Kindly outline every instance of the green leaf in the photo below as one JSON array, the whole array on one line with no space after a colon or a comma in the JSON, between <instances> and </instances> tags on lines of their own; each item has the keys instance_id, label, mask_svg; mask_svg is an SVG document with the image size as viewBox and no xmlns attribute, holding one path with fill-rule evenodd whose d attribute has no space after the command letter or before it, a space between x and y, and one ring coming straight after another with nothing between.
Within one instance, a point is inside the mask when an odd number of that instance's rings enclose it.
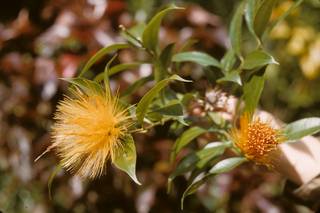
<instances>
[{"instance_id":1,"label":"green leaf","mask_svg":"<svg viewBox=\"0 0 320 213\"><path fill-rule=\"evenodd\" d=\"M213 167L209 170L209 174L218 174L228 172L232 170L233 169L248 160L245 159L247 158L241 157L231 157L233 158L228 158L223 160L219 162Z\"/></svg>"},{"instance_id":2,"label":"green leaf","mask_svg":"<svg viewBox=\"0 0 320 213\"><path fill-rule=\"evenodd\" d=\"M211 177L217 174L228 172L235 168L246 161L247 161L246 158L242 157L235 157L231 158L225 159L219 162L214 166L210 169L209 173L205 175L199 175L196 179L185 191L181 199L181 207L183 210L183 205L184 199L188 196L192 194L204 183Z\"/></svg>"},{"instance_id":3,"label":"green leaf","mask_svg":"<svg viewBox=\"0 0 320 213\"><path fill-rule=\"evenodd\" d=\"M184 79L177 75L174 75L169 78L163 80L159 82L150 90L144 95L140 101L137 106L136 112L136 116L139 122L142 123L148 108L152 101L159 93L163 88L167 86L170 82L175 80L185 82L191 82Z\"/></svg>"},{"instance_id":4,"label":"green leaf","mask_svg":"<svg viewBox=\"0 0 320 213\"><path fill-rule=\"evenodd\" d=\"M202 150L198 151L196 155L199 157L199 161L196 163L196 167L199 169L201 169L212 159L223 154L225 150L231 143L227 142L214 142L207 144Z\"/></svg>"},{"instance_id":5,"label":"green leaf","mask_svg":"<svg viewBox=\"0 0 320 213\"><path fill-rule=\"evenodd\" d=\"M168 75L168 68L171 62L171 60L175 44L173 43L168 45L167 45L161 53L159 57L159 59L155 60L154 65L154 77L156 82L158 82L161 80L165 79Z\"/></svg>"},{"instance_id":6,"label":"green leaf","mask_svg":"<svg viewBox=\"0 0 320 213\"><path fill-rule=\"evenodd\" d=\"M257 11L254 22L254 30L257 36L261 37L265 30L268 25L268 23L272 13L272 10L277 0L263 0L263 1Z\"/></svg>"},{"instance_id":7,"label":"green leaf","mask_svg":"<svg viewBox=\"0 0 320 213\"><path fill-rule=\"evenodd\" d=\"M239 71L237 70L233 70L233 71L226 73L227 74L223 77L217 80L218 83L225 82L233 82L239 84L241 87L242 83L241 78L239 74Z\"/></svg>"},{"instance_id":8,"label":"green leaf","mask_svg":"<svg viewBox=\"0 0 320 213\"><path fill-rule=\"evenodd\" d=\"M109 79L109 68L110 66L117 56L118 55L114 55L108 62L105 67L103 74L104 74L104 79L103 77L105 89L107 93L111 94L110 84Z\"/></svg>"},{"instance_id":9,"label":"green leaf","mask_svg":"<svg viewBox=\"0 0 320 213\"><path fill-rule=\"evenodd\" d=\"M122 49L129 48L130 46L129 44L123 43L117 43L119 44L114 44L103 48L98 51L97 53L93 55L85 65L83 69L81 71L79 75L79 77L80 77L88 71L95 62L99 60L106 55L112 52Z\"/></svg>"},{"instance_id":10,"label":"green leaf","mask_svg":"<svg viewBox=\"0 0 320 213\"><path fill-rule=\"evenodd\" d=\"M242 34L243 15L245 6L245 1L242 1L237 7L230 24L229 34L231 42L232 49L233 49L235 53L240 59L241 61L242 57L241 52Z\"/></svg>"},{"instance_id":11,"label":"green leaf","mask_svg":"<svg viewBox=\"0 0 320 213\"><path fill-rule=\"evenodd\" d=\"M59 172L62 170L62 167L59 163L52 172L48 180L48 191L49 199L52 200L52 195L51 190L53 181L55 177L58 173Z\"/></svg>"},{"instance_id":12,"label":"green leaf","mask_svg":"<svg viewBox=\"0 0 320 213\"><path fill-rule=\"evenodd\" d=\"M79 88L84 92L88 94L90 94L94 91L98 93L102 93L103 91L101 85L94 81L79 77L75 78L61 78L61 79L70 83L77 86Z\"/></svg>"},{"instance_id":13,"label":"green leaf","mask_svg":"<svg viewBox=\"0 0 320 213\"><path fill-rule=\"evenodd\" d=\"M125 63L116 65L110 68L108 74L109 72L109 76L111 76L117 73L127 70L131 69L135 69L139 67L139 66L143 64L143 62L137 62L133 63ZM103 73L99 73L95 78L94 81L95 81L99 82L103 80L104 76L104 74Z\"/></svg>"},{"instance_id":14,"label":"green leaf","mask_svg":"<svg viewBox=\"0 0 320 213\"><path fill-rule=\"evenodd\" d=\"M184 52L176 54L173 56L172 61L177 62L186 62L184 61L194 62L199 64L203 66L212 66L220 68L221 66L218 60L217 60L211 56L205 53L195 51L191 51L189 52Z\"/></svg>"},{"instance_id":15,"label":"green leaf","mask_svg":"<svg viewBox=\"0 0 320 213\"><path fill-rule=\"evenodd\" d=\"M260 40L256 34L254 28L254 23L258 7L260 6L259 2L256 0L247 0L245 11L245 18L248 28L250 32L254 37L257 41L260 47L261 42L260 41Z\"/></svg>"},{"instance_id":16,"label":"green leaf","mask_svg":"<svg viewBox=\"0 0 320 213\"><path fill-rule=\"evenodd\" d=\"M292 141L301 139L301 138L305 136L314 134L320 131L320 118L314 117L310 117L312 118L306 118L299 120L293 122L287 125L284 129L284 133L285 139Z\"/></svg>"},{"instance_id":17,"label":"green leaf","mask_svg":"<svg viewBox=\"0 0 320 213\"><path fill-rule=\"evenodd\" d=\"M264 85L264 81L265 81L263 76L253 76L251 80L246 84L244 86L244 91L243 96L245 103L245 107L244 111L249 113L252 116L258 104L261 94L263 90Z\"/></svg>"},{"instance_id":18,"label":"green leaf","mask_svg":"<svg viewBox=\"0 0 320 213\"><path fill-rule=\"evenodd\" d=\"M125 172L131 177L133 181L140 185L141 185L136 176L136 150L135 146L134 141L131 135L126 135L123 140L121 146L118 147L115 152L114 159L112 159L112 162L116 167Z\"/></svg>"},{"instance_id":19,"label":"green leaf","mask_svg":"<svg viewBox=\"0 0 320 213\"><path fill-rule=\"evenodd\" d=\"M142 34L146 26L145 23L139 23L128 29L127 30L124 26L120 25L121 32L121 36L123 37L130 43L137 47L141 47L141 44Z\"/></svg>"},{"instance_id":20,"label":"green leaf","mask_svg":"<svg viewBox=\"0 0 320 213\"><path fill-rule=\"evenodd\" d=\"M244 61L243 68L244 69L248 69L248 70L264 66L270 64L279 64L272 56L264 51L260 50L256 50L247 55Z\"/></svg>"},{"instance_id":21,"label":"green leaf","mask_svg":"<svg viewBox=\"0 0 320 213\"><path fill-rule=\"evenodd\" d=\"M121 95L121 97L124 97L129 95L135 92L136 91L142 86L148 82L153 80L153 75L152 77L151 75L146 77L140 78L140 79L136 81L127 88Z\"/></svg>"},{"instance_id":22,"label":"green leaf","mask_svg":"<svg viewBox=\"0 0 320 213\"><path fill-rule=\"evenodd\" d=\"M236 61L236 58L233 50L231 49L229 49L226 53L221 60L221 64L222 68L225 72L229 72L233 67Z\"/></svg>"},{"instance_id":23,"label":"green leaf","mask_svg":"<svg viewBox=\"0 0 320 213\"><path fill-rule=\"evenodd\" d=\"M184 9L173 5L161 11L154 16L149 22L145 28L142 35L142 42L145 48L146 48L154 52L156 52L157 51L158 37L159 30L161 23L162 20L167 13L173 10Z\"/></svg>"},{"instance_id":24,"label":"green leaf","mask_svg":"<svg viewBox=\"0 0 320 213\"><path fill-rule=\"evenodd\" d=\"M200 135L208 131L207 130L196 126L194 126L187 130L175 141L171 155L171 163L174 160L178 152L184 147L189 144L192 140L196 138Z\"/></svg>"},{"instance_id":25,"label":"green leaf","mask_svg":"<svg viewBox=\"0 0 320 213\"><path fill-rule=\"evenodd\" d=\"M193 152L183 158L174 171L173 171L168 180L168 192L172 191L171 190L172 185L172 181L178 176L183 174L195 168L199 169L203 169L208 162L214 158L221 155L225 150L225 148L229 146L229 143L219 142L214 142L206 145L202 150L195 152Z\"/></svg>"},{"instance_id":26,"label":"green leaf","mask_svg":"<svg viewBox=\"0 0 320 213\"><path fill-rule=\"evenodd\" d=\"M160 115L175 116L179 116L183 115L183 108L179 100L173 100L169 102L169 103L162 107L156 109L151 112L154 112L162 114Z\"/></svg>"}]
</instances>

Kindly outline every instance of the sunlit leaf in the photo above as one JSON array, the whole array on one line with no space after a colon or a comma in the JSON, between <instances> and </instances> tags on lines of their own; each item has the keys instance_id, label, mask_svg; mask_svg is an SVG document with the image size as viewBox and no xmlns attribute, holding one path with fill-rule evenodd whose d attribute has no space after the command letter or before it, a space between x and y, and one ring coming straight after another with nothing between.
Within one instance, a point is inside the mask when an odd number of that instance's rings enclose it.
<instances>
[{"instance_id":1,"label":"sunlit leaf","mask_svg":"<svg viewBox=\"0 0 320 213\"><path fill-rule=\"evenodd\" d=\"M80 77L88 71L94 63L95 63L106 55L112 52L122 49L129 48L130 46L129 44L123 43L117 43L119 44L114 44L103 48L99 50L96 54L93 55L85 65L83 69L81 71L79 75L79 77Z\"/></svg>"},{"instance_id":2,"label":"sunlit leaf","mask_svg":"<svg viewBox=\"0 0 320 213\"><path fill-rule=\"evenodd\" d=\"M112 162L116 167L125 172L138 184L141 185L136 176L136 150L135 146L134 141L131 135L126 135L123 140L121 146L120 146L116 149L114 157L112 160Z\"/></svg>"},{"instance_id":3,"label":"sunlit leaf","mask_svg":"<svg viewBox=\"0 0 320 213\"><path fill-rule=\"evenodd\" d=\"M145 28L142 35L142 42L145 48L146 48L155 52L157 51L158 37L159 30L161 22L164 16L169 12L173 10L183 9L184 8L177 7L173 5L161 11L154 16L149 22Z\"/></svg>"},{"instance_id":4,"label":"sunlit leaf","mask_svg":"<svg viewBox=\"0 0 320 213\"><path fill-rule=\"evenodd\" d=\"M148 108L152 101L159 93L162 89L168 85L171 81L176 81L174 80L185 82L191 82L184 79L177 75L174 75L169 78L163 80L159 82L150 90L144 95L140 101L137 106L136 113L137 118L140 123L142 123Z\"/></svg>"},{"instance_id":5,"label":"sunlit leaf","mask_svg":"<svg viewBox=\"0 0 320 213\"><path fill-rule=\"evenodd\" d=\"M284 129L284 133L285 139L292 141L301 139L302 137L314 134L320 131L320 118L314 117L310 117L312 118L306 118L299 120L293 122L287 125Z\"/></svg>"},{"instance_id":6,"label":"sunlit leaf","mask_svg":"<svg viewBox=\"0 0 320 213\"><path fill-rule=\"evenodd\" d=\"M242 34L242 31L243 17L245 5L245 1L242 1L237 7L230 24L229 34L232 48L236 54L240 59L242 58L241 53Z\"/></svg>"},{"instance_id":7,"label":"sunlit leaf","mask_svg":"<svg viewBox=\"0 0 320 213\"><path fill-rule=\"evenodd\" d=\"M245 84L243 89L244 91L243 96L245 103L245 107L244 111L249 113L252 116L257 106L262 92L264 87L264 81L265 81L263 76L255 76L246 84Z\"/></svg>"},{"instance_id":8,"label":"sunlit leaf","mask_svg":"<svg viewBox=\"0 0 320 213\"><path fill-rule=\"evenodd\" d=\"M264 66L270 64L278 64L278 62L269 54L264 51L260 50L256 50L247 55L244 60L243 69L252 69Z\"/></svg>"},{"instance_id":9,"label":"sunlit leaf","mask_svg":"<svg viewBox=\"0 0 320 213\"><path fill-rule=\"evenodd\" d=\"M239 84L241 87L242 83L241 78L239 74L239 71L235 70L232 71L227 73L225 73L227 74L223 77L217 80L218 83L225 82L233 82Z\"/></svg>"},{"instance_id":10,"label":"sunlit leaf","mask_svg":"<svg viewBox=\"0 0 320 213\"><path fill-rule=\"evenodd\" d=\"M218 60L209 55L205 53L194 51L189 51L191 52L186 52L178 53L173 56L172 61L177 62L187 62L185 61L193 62L197 63L203 66L212 66L220 68L221 66Z\"/></svg>"}]
</instances>

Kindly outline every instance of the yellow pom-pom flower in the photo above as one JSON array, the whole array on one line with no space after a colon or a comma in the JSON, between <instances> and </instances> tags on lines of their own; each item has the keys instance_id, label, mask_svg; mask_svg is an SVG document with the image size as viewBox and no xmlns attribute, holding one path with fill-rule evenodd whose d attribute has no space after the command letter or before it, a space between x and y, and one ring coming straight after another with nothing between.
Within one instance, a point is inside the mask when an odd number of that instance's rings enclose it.
<instances>
[{"instance_id":1,"label":"yellow pom-pom flower","mask_svg":"<svg viewBox=\"0 0 320 213\"><path fill-rule=\"evenodd\" d=\"M275 129L271 126L269 122L263 122L258 118L253 118L251 122L249 114L245 114L240 117L240 128L233 128L231 131L231 135L232 139L235 144L242 152L247 159L253 161L258 164L262 164L272 168L274 166L272 164L274 155L278 149L279 144L284 141L283 137L280 130Z\"/></svg>"},{"instance_id":2,"label":"yellow pom-pom flower","mask_svg":"<svg viewBox=\"0 0 320 213\"><path fill-rule=\"evenodd\" d=\"M48 149L54 149L60 158L62 167L75 173L84 178L89 178L93 179L102 175L105 169L106 162L110 157L113 162L116 150L121 149L121 138L127 134L130 123L130 116L128 116L127 111L119 106L117 97L112 97L109 92L99 92L93 89L88 88L85 92L77 88L72 91L72 97L67 97L59 103L55 117L56 121L52 129L53 144Z\"/></svg>"}]
</instances>

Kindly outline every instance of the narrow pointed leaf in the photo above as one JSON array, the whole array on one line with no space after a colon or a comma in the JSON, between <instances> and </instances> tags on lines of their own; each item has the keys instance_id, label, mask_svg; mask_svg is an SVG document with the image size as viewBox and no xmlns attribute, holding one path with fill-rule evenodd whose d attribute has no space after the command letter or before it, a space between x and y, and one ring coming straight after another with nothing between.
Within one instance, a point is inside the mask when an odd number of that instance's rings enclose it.
<instances>
[{"instance_id":1,"label":"narrow pointed leaf","mask_svg":"<svg viewBox=\"0 0 320 213\"><path fill-rule=\"evenodd\" d=\"M121 95L121 97L127 96L135 92L142 86L148 82L153 80L153 77L151 76L146 76L148 77L144 77L139 79L129 86Z\"/></svg>"},{"instance_id":2,"label":"narrow pointed leaf","mask_svg":"<svg viewBox=\"0 0 320 213\"><path fill-rule=\"evenodd\" d=\"M141 185L136 176L136 150L135 146L134 141L131 135L127 135L122 142L121 146L119 146L115 152L115 156L112 160L112 162L116 167L125 172L131 177L134 182L140 185Z\"/></svg>"},{"instance_id":3,"label":"narrow pointed leaf","mask_svg":"<svg viewBox=\"0 0 320 213\"><path fill-rule=\"evenodd\" d=\"M176 80L178 81L187 82L191 82L189 81L184 79L177 75L174 75L169 78L163 80L159 82L150 90L144 95L140 101L137 106L136 113L137 118L140 123L142 123L148 108L152 101L159 93L159 92L171 82Z\"/></svg>"},{"instance_id":4,"label":"narrow pointed leaf","mask_svg":"<svg viewBox=\"0 0 320 213\"><path fill-rule=\"evenodd\" d=\"M161 23L162 20L167 13L173 10L184 9L173 5L161 11L154 16L149 22L145 28L142 35L142 42L145 48L146 48L155 52L157 51L158 38L159 30Z\"/></svg>"},{"instance_id":5,"label":"narrow pointed leaf","mask_svg":"<svg viewBox=\"0 0 320 213\"><path fill-rule=\"evenodd\" d=\"M235 157L231 158L225 159L219 162L214 166L210 169L209 173L205 175L199 175L199 176L186 190L183 194L182 198L181 199L181 207L183 210L183 203L185 198L190 195L196 192L198 188L208 180L208 178L209 178L217 174L228 172L245 162L247 161L246 158L242 157Z\"/></svg>"},{"instance_id":6,"label":"narrow pointed leaf","mask_svg":"<svg viewBox=\"0 0 320 213\"><path fill-rule=\"evenodd\" d=\"M178 152L182 150L181 149L187 145L193 140L202 134L208 131L204 129L196 126L194 127L192 127L184 132L175 142L172 152L171 157L171 163L174 160Z\"/></svg>"},{"instance_id":7,"label":"narrow pointed leaf","mask_svg":"<svg viewBox=\"0 0 320 213\"><path fill-rule=\"evenodd\" d=\"M232 48L236 54L240 59L242 58L241 53L242 34L242 31L243 17L245 5L245 1L242 1L237 8L233 17L230 24L229 34Z\"/></svg>"},{"instance_id":8,"label":"narrow pointed leaf","mask_svg":"<svg viewBox=\"0 0 320 213\"><path fill-rule=\"evenodd\" d=\"M312 118L306 118L299 120L293 122L287 125L284 130L284 135L287 140L292 140L290 141L298 140L306 136L314 134L320 131L320 118L314 117L310 117Z\"/></svg>"},{"instance_id":9,"label":"narrow pointed leaf","mask_svg":"<svg viewBox=\"0 0 320 213\"><path fill-rule=\"evenodd\" d=\"M114 44L103 48L99 50L96 54L93 55L85 65L83 69L81 71L79 75L79 77L80 77L88 71L94 63L95 63L106 55L112 52L122 49L129 48L130 46L129 44L123 43L117 43L119 44Z\"/></svg>"},{"instance_id":10,"label":"narrow pointed leaf","mask_svg":"<svg viewBox=\"0 0 320 213\"><path fill-rule=\"evenodd\" d=\"M264 81L265 81L263 76L254 76L248 83L244 85L244 91L243 96L245 103L245 107L244 111L250 113L248 114L253 115L254 112L257 107L261 94L263 90L264 85Z\"/></svg>"},{"instance_id":11,"label":"narrow pointed leaf","mask_svg":"<svg viewBox=\"0 0 320 213\"><path fill-rule=\"evenodd\" d=\"M259 4L260 3L256 0L247 0L245 11L245 18L248 28L250 32L255 38L258 42L259 44L260 42L260 41L258 37L255 32L254 25L255 18Z\"/></svg>"},{"instance_id":12,"label":"narrow pointed leaf","mask_svg":"<svg viewBox=\"0 0 320 213\"><path fill-rule=\"evenodd\" d=\"M257 36L261 37L265 30L268 25L268 23L272 13L272 10L277 0L264 0L260 5L260 6L257 11L257 15L255 16L254 25L254 30Z\"/></svg>"},{"instance_id":13,"label":"narrow pointed leaf","mask_svg":"<svg viewBox=\"0 0 320 213\"><path fill-rule=\"evenodd\" d=\"M116 65L110 68L109 69L109 77L113 75L126 70L135 69L139 67L139 66L143 64L143 62L136 62L134 63L125 63ZM99 82L103 80L103 73L101 73L97 75L94 80L95 81Z\"/></svg>"},{"instance_id":14,"label":"narrow pointed leaf","mask_svg":"<svg viewBox=\"0 0 320 213\"><path fill-rule=\"evenodd\" d=\"M62 167L59 163L54 169L51 174L48 181L48 189L49 199L52 200L52 194L51 190L53 181L57 174L62 170Z\"/></svg>"},{"instance_id":15,"label":"narrow pointed leaf","mask_svg":"<svg viewBox=\"0 0 320 213\"><path fill-rule=\"evenodd\" d=\"M174 55L172 59L175 62L185 62L187 61L197 63L203 66L212 66L220 68L221 66L218 60L209 55L205 53L195 51L191 51L189 52L185 52L179 53Z\"/></svg>"}]
</instances>

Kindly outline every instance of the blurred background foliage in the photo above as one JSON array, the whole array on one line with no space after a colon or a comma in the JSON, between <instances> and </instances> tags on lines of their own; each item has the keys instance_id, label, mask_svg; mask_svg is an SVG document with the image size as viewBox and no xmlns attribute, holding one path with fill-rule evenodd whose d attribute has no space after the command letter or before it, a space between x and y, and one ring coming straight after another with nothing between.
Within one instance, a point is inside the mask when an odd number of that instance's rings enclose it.
<instances>
[{"instance_id":1,"label":"blurred background foliage","mask_svg":"<svg viewBox=\"0 0 320 213\"><path fill-rule=\"evenodd\" d=\"M57 101L62 98L67 89L67 84L57 78L73 77L86 60L102 47L122 40L118 26L122 25L128 28L146 21L161 8L172 1L148 0L109 1L101 0L12 0L1 5L0 10L0 200L0 210L4 212L141 212L180 212L180 196L188 184L183 177L178 177L175 183L175 192L168 195L166 191L167 179L171 169L168 160L174 137L168 133L170 126L157 127L147 134L135 136L138 155L137 174L143 185L138 187L122 172L110 167L104 177L92 182L83 182L77 177L72 177L66 172L59 172L53 182L52 189L52 199L49 199L47 183L58 159L51 153L34 164L34 160L50 143L50 128ZM263 42L281 66L269 66L266 73L267 79L260 106L286 122L292 121L310 115L320 117L320 12L320 3L316 0L306 0L272 31L270 36ZM296 205L281 194L283 181L279 175L251 164L245 164L231 173L218 175L195 195L190 196L185 203L185 212L309 212L306 208ZM182 12L172 13L166 17L160 31L161 47L173 42L181 44L189 38L199 40L194 45L195 49L200 50L220 59L231 44L228 39L227 31L231 16L238 3L236 0L192 0L174 2L187 8ZM121 73L112 79L111 86L124 90L134 81L151 73L151 66L141 65L132 72ZM181 72L192 77L195 81L193 87L203 93L216 87L208 82L198 66L193 64L183 66ZM129 50L124 50L119 53L118 59L121 63L134 61L143 56ZM293 1L281 0L274 10L272 18L276 18L290 7ZM243 44L245 48L252 48L252 38L247 31ZM145 87L138 90L131 98L137 101L149 88ZM202 106L194 102L190 107L190 113L199 114ZM95 70L103 70L105 60L95 65ZM198 142L207 138L205 134Z\"/></svg>"}]
</instances>

